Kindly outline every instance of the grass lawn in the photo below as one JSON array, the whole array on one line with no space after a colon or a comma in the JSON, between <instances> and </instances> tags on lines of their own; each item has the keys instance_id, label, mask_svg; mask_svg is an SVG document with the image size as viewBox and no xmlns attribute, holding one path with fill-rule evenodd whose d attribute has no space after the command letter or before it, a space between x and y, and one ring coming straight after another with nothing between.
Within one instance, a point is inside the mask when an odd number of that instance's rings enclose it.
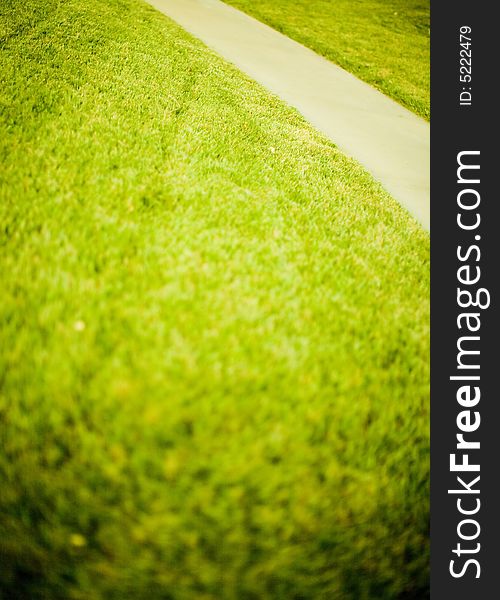
<instances>
[{"instance_id":1,"label":"grass lawn","mask_svg":"<svg viewBox=\"0 0 500 600\"><path fill-rule=\"evenodd\" d=\"M428 586L429 364L429 236L354 162L346 158L298 115L140 0L4 0L1 5L0 242L1 299L0 310L0 597L7 599L113 600L422 599Z\"/></svg>"},{"instance_id":2,"label":"grass lawn","mask_svg":"<svg viewBox=\"0 0 500 600\"><path fill-rule=\"evenodd\" d=\"M229 4L237 7L317 52L374 86L412 111L428 120L430 113L430 87L429 0L293 0L224 0Z\"/></svg>"}]
</instances>

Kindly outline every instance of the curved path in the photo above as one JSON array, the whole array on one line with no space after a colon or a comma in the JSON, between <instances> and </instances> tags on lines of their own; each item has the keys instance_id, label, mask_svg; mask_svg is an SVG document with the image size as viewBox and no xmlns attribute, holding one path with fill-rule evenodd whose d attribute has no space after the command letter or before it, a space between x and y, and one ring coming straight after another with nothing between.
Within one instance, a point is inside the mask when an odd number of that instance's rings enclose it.
<instances>
[{"instance_id":1,"label":"curved path","mask_svg":"<svg viewBox=\"0 0 500 600\"><path fill-rule=\"evenodd\" d=\"M299 110L305 118L349 155L359 161L385 188L389 193L411 212L424 228L430 228L430 132L429 124L359 79L305 47L253 18L218 0L146 0L255 80Z\"/></svg>"}]
</instances>

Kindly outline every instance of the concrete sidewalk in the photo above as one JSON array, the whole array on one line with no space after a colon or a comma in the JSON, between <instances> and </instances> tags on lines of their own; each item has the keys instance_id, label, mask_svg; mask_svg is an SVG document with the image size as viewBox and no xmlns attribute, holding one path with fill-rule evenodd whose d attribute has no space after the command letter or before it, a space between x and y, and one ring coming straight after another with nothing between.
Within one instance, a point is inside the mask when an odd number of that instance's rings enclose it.
<instances>
[{"instance_id":1,"label":"concrete sidewalk","mask_svg":"<svg viewBox=\"0 0 500 600\"><path fill-rule=\"evenodd\" d=\"M146 0L152 5L175 21L245 73L300 111L303 116L345 152L360 162L385 188L396 199L411 212L426 230L430 227L430 131L429 124L370 86L312 51L245 14L217 0Z\"/></svg>"}]
</instances>

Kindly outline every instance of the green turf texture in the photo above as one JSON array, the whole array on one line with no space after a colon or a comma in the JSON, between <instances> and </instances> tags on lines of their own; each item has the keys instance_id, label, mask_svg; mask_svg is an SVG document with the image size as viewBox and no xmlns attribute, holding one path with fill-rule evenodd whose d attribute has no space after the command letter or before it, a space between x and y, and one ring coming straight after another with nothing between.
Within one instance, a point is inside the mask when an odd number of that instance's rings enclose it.
<instances>
[{"instance_id":1,"label":"green turf texture","mask_svg":"<svg viewBox=\"0 0 500 600\"><path fill-rule=\"evenodd\" d=\"M429 237L355 162L346 158L298 115L147 5L135 0L8 0L1 3L0 250L1 292L0 315L0 596L6 599L299 600L424 598L428 587L429 363Z\"/></svg>"},{"instance_id":2,"label":"green turf texture","mask_svg":"<svg viewBox=\"0 0 500 600\"><path fill-rule=\"evenodd\" d=\"M430 45L429 41L430 5L428 0L224 0L229 4L244 11L329 59L380 90L417 114L428 120L430 113Z\"/></svg>"}]
</instances>

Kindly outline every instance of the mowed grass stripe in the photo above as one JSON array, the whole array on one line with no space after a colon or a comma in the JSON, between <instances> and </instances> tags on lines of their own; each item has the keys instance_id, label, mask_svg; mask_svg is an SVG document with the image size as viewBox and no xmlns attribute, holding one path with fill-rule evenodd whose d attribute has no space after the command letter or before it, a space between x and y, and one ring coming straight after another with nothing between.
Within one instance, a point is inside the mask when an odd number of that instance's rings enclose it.
<instances>
[{"instance_id":1,"label":"mowed grass stripe","mask_svg":"<svg viewBox=\"0 0 500 600\"><path fill-rule=\"evenodd\" d=\"M294 0L224 0L308 47L374 86L410 110L429 121L430 114L430 0Z\"/></svg>"},{"instance_id":2,"label":"mowed grass stripe","mask_svg":"<svg viewBox=\"0 0 500 600\"><path fill-rule=\"evenodd\" d=\"M0 469L0 585L5 597L99 598L375 598L422 597L427 587L428 449L428 236L356 163L347 159L303 119L148 6L135 0L29 0L23 4L12 0L1 4L2 50L0 209L1 236Z\"/></svg>"}]
</instances>

